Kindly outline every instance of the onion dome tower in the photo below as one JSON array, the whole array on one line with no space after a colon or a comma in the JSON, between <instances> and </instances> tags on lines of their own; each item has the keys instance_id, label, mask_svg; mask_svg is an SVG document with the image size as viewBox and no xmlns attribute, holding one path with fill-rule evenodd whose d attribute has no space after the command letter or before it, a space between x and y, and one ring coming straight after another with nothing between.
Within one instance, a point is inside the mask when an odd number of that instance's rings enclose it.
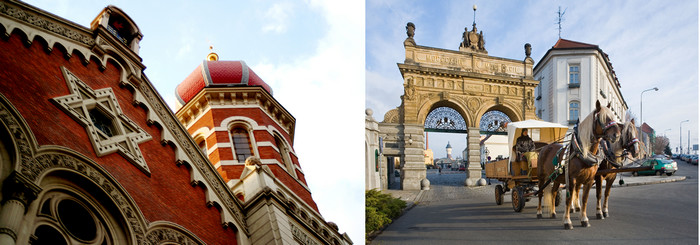
<instances>
[{"instance_id":1,"label":"onion dome tower","mask_svg":"<svg viewBox=\"0 0 700 245\"><path fill-rule=\"evenodd\" d=\"M322 218L312 197L293 147L295 124L295 118L274 98L272 88L243 61L221 61L216 53L212 52L176 88L176 95L178 102L176 115L187 130L235 195L244 202L249 220L249 227L266 227L261 229L255 228L250 240L255 244L281 240L291 244L295 240L303 240L310 239L321 244L348 244L352 243L345 233L339 235L337 225ZM284 237L291 234L304 237Z\"/></svg>"}]
</instances>

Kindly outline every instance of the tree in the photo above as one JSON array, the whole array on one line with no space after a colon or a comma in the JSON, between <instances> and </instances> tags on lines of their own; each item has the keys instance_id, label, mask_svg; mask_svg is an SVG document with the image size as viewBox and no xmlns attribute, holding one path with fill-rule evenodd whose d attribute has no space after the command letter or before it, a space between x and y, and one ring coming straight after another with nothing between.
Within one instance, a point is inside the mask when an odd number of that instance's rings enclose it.
<instances>
[{"instance_id":1,"label":"tree","mask_svg":"<svg viewBox=\"0 0 700 245\"><path fill-rule=\"evenodd\" d=\"M656 136L653 141L652 146L654 147L652 147L654 154L663 154L663 153L668 146L669 144L669 140L667 137L663 136Z\"/></svg>"},{"instance_id":2,"label":"tree","mask_svg":"<svg viewBox=\"0 0 700 245\"><path fill-rule=\"evenodd\" d=\"M665 154L670 156L671 154L672 156L672 152L670 147L669 144L667 144L664 150L664 152Z\"/></svg>"}]
</instances>

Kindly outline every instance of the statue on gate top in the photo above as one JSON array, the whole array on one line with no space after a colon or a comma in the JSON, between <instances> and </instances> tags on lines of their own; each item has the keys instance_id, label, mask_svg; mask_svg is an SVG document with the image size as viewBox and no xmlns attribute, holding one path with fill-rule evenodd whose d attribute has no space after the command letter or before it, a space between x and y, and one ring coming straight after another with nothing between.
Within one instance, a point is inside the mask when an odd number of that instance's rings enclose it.
<instances>
[{"instance_id":1,"label":"statue on gate top","mask_svg":"<svg viewBox=\"0 0 700 245\"><path fill-rule=\"evenodd\" d=\"M407 37L405 41L404 40L404 45L411 45L415 46L416 44L413 38L415 34L415 26L412 22L408 22L406 26L406 31Z\"/></svg>"},{"instance_id":2,"label":"statue on gate top","mask_svg":"<svg viewBox=\"0 0 700 245\"><path fill-rule=\"evenodd\" d=\"M485 42L483 36L483 31L478 31L475 23L473 24L473 28L470 32L466 26L462 37L463 41L460 45L460 50L464 51L468 50L480 52L486 52L485 47Z\"/></svg>"},{"instance_id":3,"label":"statue on gate top","mask_svg":"<svg viewBox=\"0 0 700 245\"><path fill-rule=\"evenodd\" d=\"M487 54L488 53L485 49L485 42L483 36L483 32L481 31L477 33L475 18L477 7L476 5L473 6L474 14L474 19L472 27L472 31L468 31L466 26L462 36L463 41L460 44L459 51L469 51L483 53Z\"/></svg>"}]
</instances>

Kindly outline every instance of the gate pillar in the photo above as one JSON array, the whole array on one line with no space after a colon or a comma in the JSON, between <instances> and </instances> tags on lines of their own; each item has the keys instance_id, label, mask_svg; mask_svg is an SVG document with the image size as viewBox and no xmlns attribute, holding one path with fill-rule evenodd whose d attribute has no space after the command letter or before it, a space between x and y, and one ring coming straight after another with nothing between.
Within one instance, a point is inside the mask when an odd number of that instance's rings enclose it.
<instances>
[{"instance_id":1,"label":"gate pillar","mask_svg":"<svg viewBox=\"0 0 700 245\"><path fill-rule=\"evenodd\" d=\"M480 162L480 127L468 127L468 147L467 145L468 152L468 165L466 171L467 178L464 185L472 186L476 186L478 182L482 175L481 174L482 170Z\"/></svg>"},{"instance_id":2,"label":"gate pillar","mask_svg":"<svg viewBox=\"0 0 700 245\"><path fill-rule=\"evenodd\" d=\"M401 163L402 166L401 171L401 186L403 190L421 190L421 181L426 178L426 169L424 157L424 125L418 125L404 124L402 137L403 145Z\"/></svg>"}]
</instances>

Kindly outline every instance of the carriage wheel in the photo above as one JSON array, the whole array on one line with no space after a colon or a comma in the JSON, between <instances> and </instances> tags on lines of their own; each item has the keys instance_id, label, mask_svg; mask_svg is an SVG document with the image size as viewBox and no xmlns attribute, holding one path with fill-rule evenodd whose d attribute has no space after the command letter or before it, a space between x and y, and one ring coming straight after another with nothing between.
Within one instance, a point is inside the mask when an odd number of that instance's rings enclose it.
<instances>
[{"instance_id":1,"label":"carriage wheel","mask_svg":"<svg viewBox=\"0 0 700 245\"><path fill-rule=\"evenodd\" d=\"M561 201L561 196L562 192L561 189L557 191L555 199L555 207L558 207Z\"/></svg>"},{"instance_id":2,"label":"carriage wheel","mask_svg":"<svg viewBox=\"0 0 700 245\"><path fill-rule=\"evenodd\" d=\"M523 197L523 188L519 186L513 189L512 190L512 200L513 208L515 212L521 212L525 205L525 201Z\"/></svg>"},{"instance_id":3,"label":"carriage wheel","mask_svg":"<svg viewBox=\"0 0 700 245\"><path fill-rule=\"evenodd\" d=\"M498 184L495 188L495 196L496 204L498 205L502 205L503 203L503 199L504 191L503 186L499 185Z\"/></svg>"}]
</instances>

